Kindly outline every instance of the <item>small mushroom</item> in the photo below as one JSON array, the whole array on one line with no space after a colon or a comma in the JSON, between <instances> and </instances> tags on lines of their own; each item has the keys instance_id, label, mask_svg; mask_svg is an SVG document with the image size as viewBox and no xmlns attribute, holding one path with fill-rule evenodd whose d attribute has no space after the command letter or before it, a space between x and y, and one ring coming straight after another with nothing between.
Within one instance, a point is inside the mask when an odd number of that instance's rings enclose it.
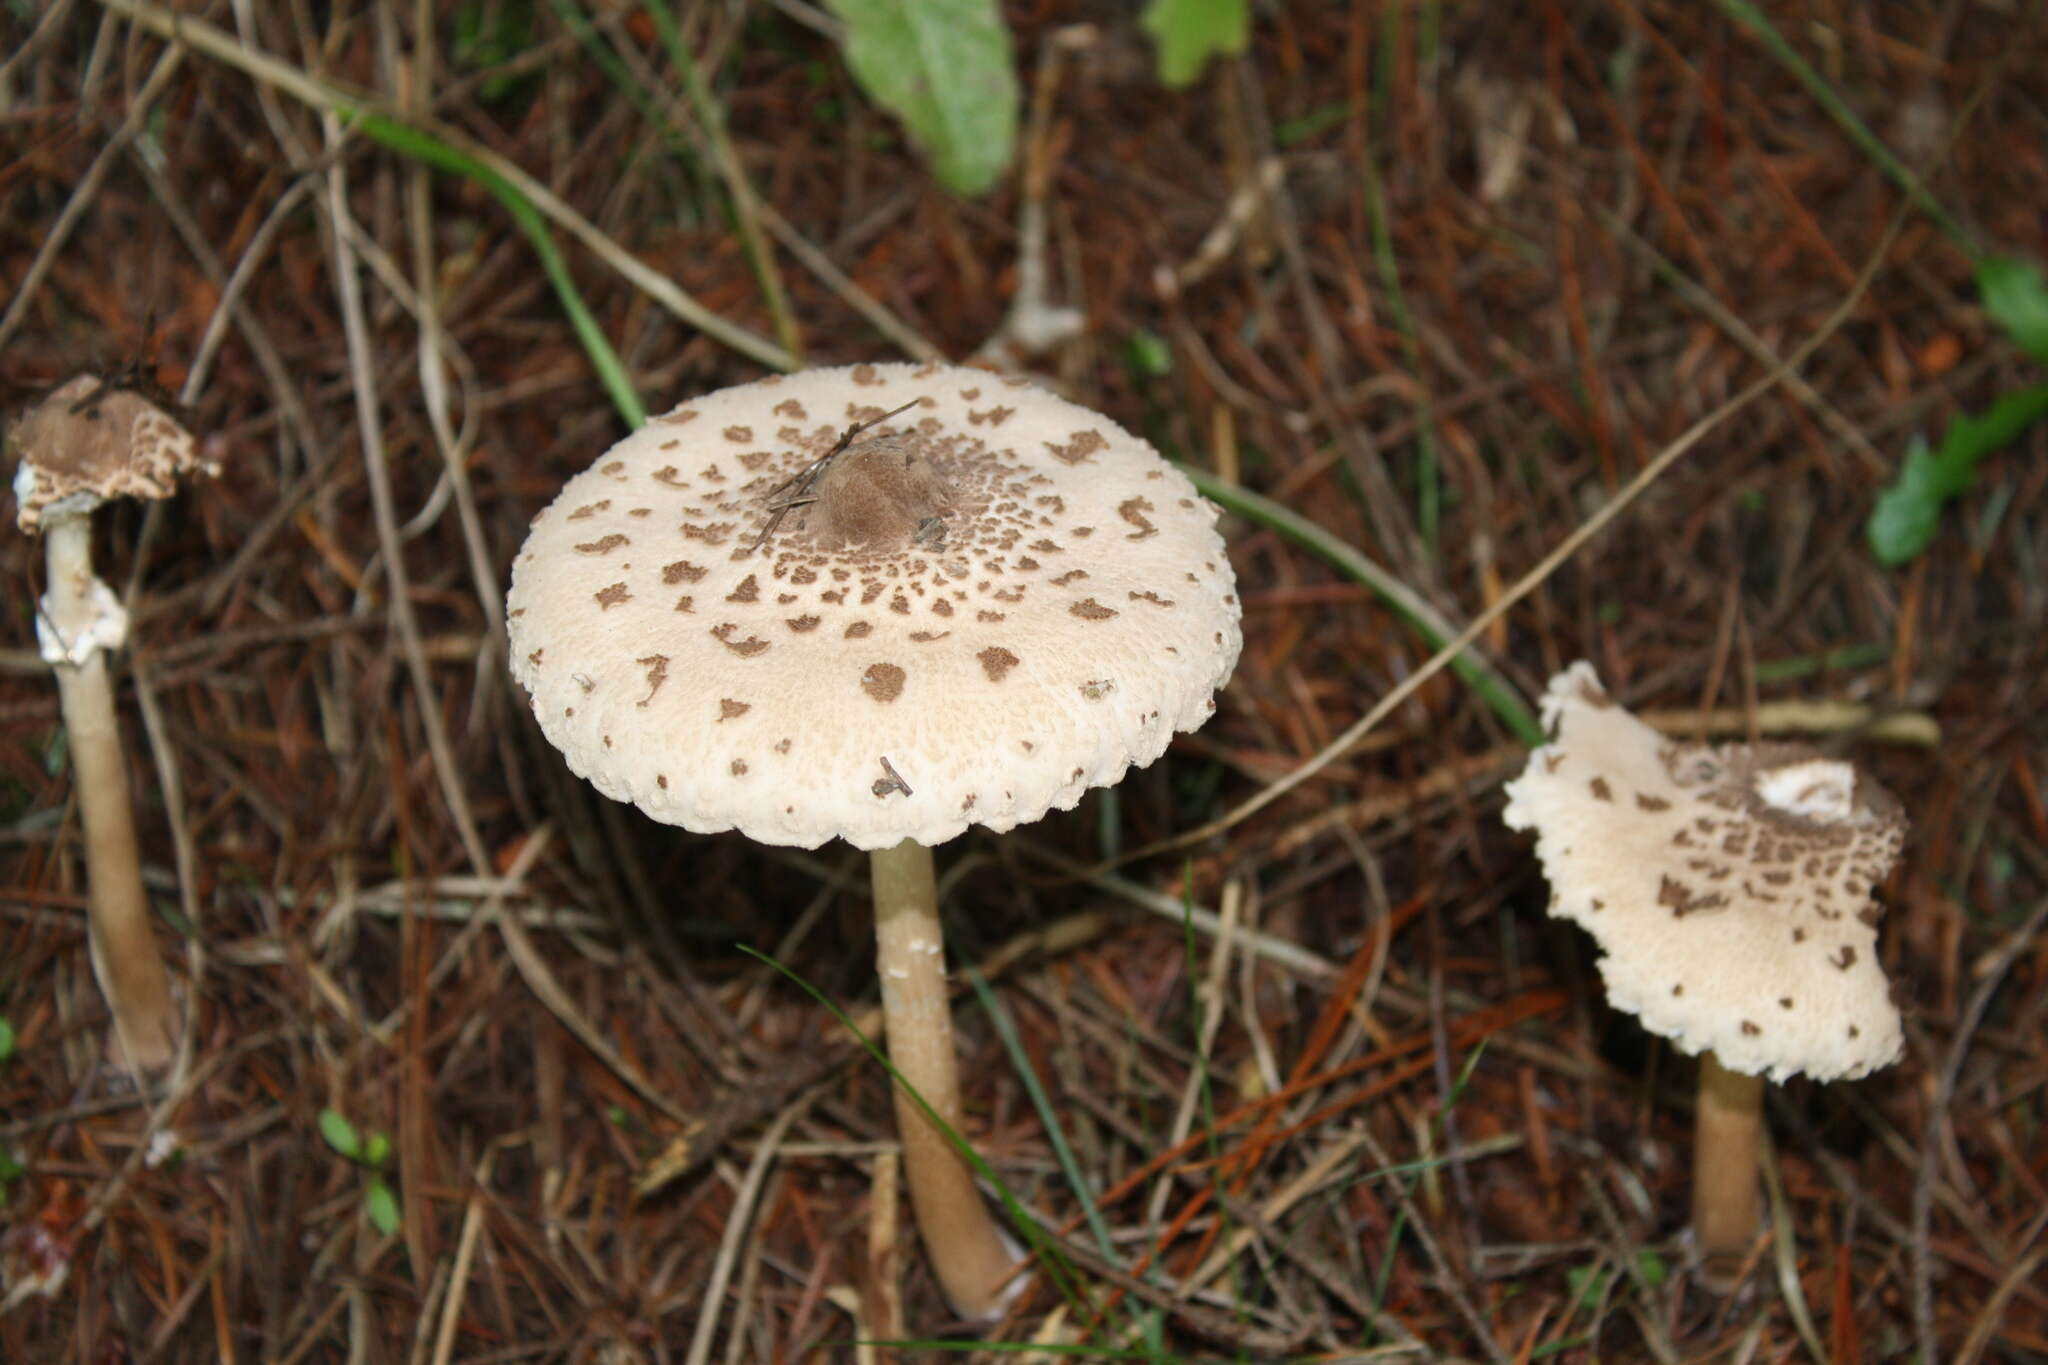
<instances>
[{"instance_id":1,"label":"small mushroom","mask_svg":"<svg viewBox=\"0 0 2048 1365\"><path fill-rule=\"evenodd\" d=\"M1695 1149L1694 1224L1708 1285L1726 1289L1755 1238L1762 1080L1856 1078L1896 1060L1902 1048L1901 1024L1875 950L1879 914L1871 895L1901 851L1906 823L1897 800L1849 764L1792 744L1708 747L1670 742L1612 701L1590 665L1581 661L1551 680L1541 708L1552 741L1533 752L1523 775L1508 784L1504 819L1512 829L1537 831L1537 852L1552 887L1551 913L1575 921L1595 936L1610 1001L1701 1059Z\"/></svg>"},{"instance_id":2,"label":"small mushroom","mask_svg":"<svg viewBox=\"0 0 2048 1365\"><path fill-rule=\"evenodd\" d=\"M838 837L870 852L884 1018L891 1060L910 1087L956 1130L961 1113L931 849L976 824L1000 831L1075 805L1087 788L1112 784L1206 720L1241 646L1234 582L1210 503L1144 442L1088 409L984 371L900 364L817 370L716 392L652 420L575 478L538 518L515 563L507 610L513 667L549 740L604 794L695 832L736 830L765 843L813 847ZM998 1311L1016 1265L958 1154L902 1089L895 1102L912 1202L940 1284L956 1312L978 1321Z\"/></svg>"},{"instance_id":3,"label":"small mushroom","mask_svg":"<svg viewBox=\"0 0 2048 1365\"><path fill-rule=\"evenodd\" d=\"M104 500L120 497L159 500L171 496L180 478L195 472L217 474L217 466L199 457L193 438L177 421L144 397L90 376L78 376L50 393L13 427L7 441L20 457L14 480L20 529L44 538L48 584L36 622L40 651L56 672L77 786L86 846L91 961L112 1015L116 1059L136 1071L160 1069L174 1058L180 1025L166 970L154 942L141 878L125 760L104 655L125 640L126 612L111 590L95 576L91 560L91 514Z\"/></svg>"}]
</instances>

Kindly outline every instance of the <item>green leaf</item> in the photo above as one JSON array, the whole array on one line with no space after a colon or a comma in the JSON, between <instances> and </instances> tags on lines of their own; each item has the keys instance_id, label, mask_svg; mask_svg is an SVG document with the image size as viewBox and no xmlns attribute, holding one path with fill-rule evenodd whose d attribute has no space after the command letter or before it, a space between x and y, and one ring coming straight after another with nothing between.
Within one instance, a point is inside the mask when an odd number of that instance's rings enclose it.
<instances>
[{"instance_id":1,"label":"green leaf","mask_svg":"<svg viewBox=\"0 0 2048 1365\"><path fill-rule=\"evenodd\" d=\"M1866 538L1874 555L1885 565L1895 567L1910 561L1932 540L1941 510L1949 495L1942 487L1942 472L1921 437L1914 436L1896 481L1879 495L1866 524Z\"/></svg>"},{"instance_id":2,"label":"green leaf","mask_svg":"<svg viewBox=\"0 0 2048 1365\"><path fill-rule=\"evenodd\" d=\"M390 1139L383 1132L373 1132L369 1137L364 1147L362 1158L363 1164L374 1169L381 1169L388 1161L391 1149Z\"/></svg>"},{"instance_id":3,"label":"green leaf","mask_svg":"<svg viewBox=\"0 0 2048 1365\"><path fill-rule=\"evenodd\" d=\"M1193 84L1212 57L1241 54L1247 47L1250 29L1249 0L1152 0L1140 22L1158 44L1157 67L1161 82L1177 89Z\"/></svg>"},{"instance_id":4,"label":"green leaf","mask_svg":"<svg viewBox=\"0 0 2048 1365\"><path fill-rule=\"evenodd\" d=\"M1933 538L1945 503L1971 486L1980 460L2012 441L2033 422L2048 415L2048 386L2037 386L2003 396L1984 414L1959 418L1947 430L1938 449L1930 452L1922 440L1914 439L1896 481L1879 495L1866 526L1867 543L1881 563L1898 568L1918 555Z\"/></svg>"},{"instance_id":5,"label":"green leaf","mask_svg":"<svg viewBox=\"0 0 2048 1365\"><path fill-rule=\"evenodd\" d=\"M992 187L1010 165L1016 140L1019 98L1009 31L1001 20L996 0L827 0L845 25L844 57L857 82L870 97L904 121L941 182L958 195L977 195Z\"/></svg>"},{"instance_id":6,"label":"green leaf","mask_svg":"<svg viewBox=\"0 0 2048 1365\"><path fill-rule=\"evenodd\" d=\"M333 1150L352 1161L360 1159L361 1143L358 1133L350 1122L338 1112L331 1109L322 1109L318 1119L319 1129L324 1139Z\"/></svg>"},{"instance_id":7,"label":"green leaf","mask_svg":"<svg viewBox=\"0 0 2048 1365\"><path fill-rule=\"evenodd\" d=\"M2018 346L2041 364L2048 364L2048 283L2044 283L2042 267L2035 262L2006 257L1990 257L1977 268L1977 281L1984 308Z\"/></svg>"},{"instance_id":8,"label":"green leaf","mask_svg":"<svg viewBox=\"0 0 2048 1365\"><path fill-rule=\"evenodd\" d=\"M365 1191L365 1209L374 1227L382 1234L388 1237L397 1235L402 1223L402 1217L396 1197L389 1184L380 1177L372 1177Z\"/></svg>"},{"instance_id":9,"label":"green leaf","mask_svg":"<svg viewBox=\"0 0 2048 1365\"><path fill-rule=\"evenodd\" d=\"M0 1062L6 1061L13 1055L16 1044L16 1033L10 1022L4 1018L0 1018Z\"/></svg>"},{"instance_id":10,"label":"green leaf","mask_svg":"<svg viewBox=\"0 0 2048 1365\"><path fill-rule=\"evenodd\" d=\"M1156 332L1140 327L1130 335L1126 345L1126 357L1128 365L1137 376L1146 379L1161 378L1171 373L1173 368L1173 354L1170 344Z\"/></svg>"}]
</instances>

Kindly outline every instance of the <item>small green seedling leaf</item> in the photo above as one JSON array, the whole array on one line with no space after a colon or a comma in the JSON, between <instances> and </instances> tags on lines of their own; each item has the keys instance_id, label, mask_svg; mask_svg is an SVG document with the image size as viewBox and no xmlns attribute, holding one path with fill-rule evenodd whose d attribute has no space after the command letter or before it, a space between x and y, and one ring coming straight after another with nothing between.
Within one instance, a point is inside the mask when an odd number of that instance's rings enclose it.
<instances>
[{"instance_id":1,"label":"small green seedling leaf","mask_svg":"<svg viewBox=\"0 0 2048 1365\"><path fill-rule=\"evenodd\" d=\"M1917 556L1933 538L1945 503L1972 486L1979 462L2018 437L2028 426L2048 415L2048 386L2036 386L2002 395L1987 412L1955 419L1932 452L1916 437L1895 482L1880 495L1866 525L1866 538L1876 558L1895 568ZM2038 263L2007 257L1987 257L1977 267L1977 282L1984 309L2020 348L2037 361L2048 365L2048 284Z\"/></svg>"},{"instance_id":2,"label":"small green seedling leaf","mask_svg":"<svg viewBox=\"0 0 2048 1365\"><path fill-rule=\"evenodd\" d=\"M363 1165L373 1169L381 1169L388 1163L391 1150L390 1138L382 1132L373 1132L365 1143L361 1159Z\"/></svg>"},{"instance_id":3,"label":"small green seedling leaf","mask_svg":"<svg viewBox=\"0 0 2048 1365\"><path fill-rule=\"evenodd\" d=\"M1931 452L1919 437L1910 446L1896 481L1879 495L1866 526L1866 538L1874 555L1888 567L1899 567L1916 557L1932 541L1945 503L1970 487L1980 460L2008 444L2035 421L2048 416L2048 384L2004 395L1983 415L1959 417L1946 432L1939 447Z\"/></svg>"},{"instance_id":4,"label":"small green seedling leaf","mask_svg":"<svg viewBox=\"0 0 2048 1365\"><path fill-rule=\"evenodd\" d=\"M16 1033L10 1022L4 1018L0 1018L0 1063L4 1063L13 1055L16 1045Z\"/></svg>"},{"instance_id":5,"label":"small green seedling leaf","mask_svg":"<svg viewBox=\"0 0 2048 1365\"><path fill-rule=\"evenodd\" d=\"M1978 288L1985 309L2017 345L2038 362L2048 366L2048 284L2038 263L2007 257L1989 257L1977 269Z\"/></svg>"},{"instance_id":6,"label":"small green seedling leaf","mask_svg":"<svg viewBox=\"0 0 2048 1365\"><path fill-rule=\"evenodd\" d=\"M1952 493L1946 486L1944 473L1921 436L1914 436L1896 480L1878 496L1866 526L1867 543L1880 562L1893 567L1904 563L1916 556L1933 537L1941 509Z\"/></svg>"},{"instance_id":7,"label":"small green seedling leaf","mask_svg":"<svg viewBox=\"0 0 2048 1365\"><path fill-rule=\"evenodd\" d=\"M1173 366L1173 354L1170 344L1156 332L1141 327L1133 332L1127 342L1126 355L1129 366L1139 376L1146 379L1161 378L1171 373Z\"/></svg>"},{"instance_id":8,"label":"small green seedling leaf","mask_svg":"<svg viewBox=\"0 0 2048 1365\"><path fill-rule=\"evenodd\" d=\"M331 1109L322 1109L318 1121L321 1134L330 1147L340 1155L352 1161L361 1160L362 1148L361 1139L352 1124L338 1112Z\"/></svg>"},{"instance_id":9,"label":"small green seedling leaf","mask_svg":"<svg viewBox=\"0 0 2048 1365\"><path fill-rule=\"evenodd\" d=\"M365 1209L373 1226L384 1236L395 1236L402 1225L401 1212L394 1192L382 1177L371 1177L365 1192Z\"/></svg>"},{"instance_id":10,"label":"small green seedling leaf","mask_svg":"<svg viewBox=\"0 0 2048 1365\"><path fill-rule=\"evenodd\" d=\"M1241 54L1249 44L1250 12L1248 0L1152 0L1140 22L1158 45L1157 68L1160 81L1170 87L1183 88L1194 83L1212 57Z\"/></svg>"},{"instance_id":11,"label":"small green seedling leaf","mask_svg":"<svg viewBox=\"0 0 2048 1365\"><path fill-rule=\"evenodd\" d=\"M1010 34L994 0L827 0L845 25L843 48L848 66L864 92L904 122L943 185L963 196L977 195L991 188L1010 166L1016 141L1019 99Z\"/></svg>"}]
</instances>

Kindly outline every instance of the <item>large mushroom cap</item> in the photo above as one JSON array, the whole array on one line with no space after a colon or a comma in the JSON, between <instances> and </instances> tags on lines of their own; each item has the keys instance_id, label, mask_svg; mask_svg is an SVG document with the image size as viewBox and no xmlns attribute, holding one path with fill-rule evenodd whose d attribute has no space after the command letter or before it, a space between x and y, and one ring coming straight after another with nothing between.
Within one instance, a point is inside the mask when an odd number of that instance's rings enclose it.
<instances>
[{"instance_id":1,"label":"large mushroom cap","mask_svg":"<svg viewBox=\"0 0 2048 1365\"><path fill-rule=\"evenodd\" d=\"M66 508L88 513L101 502L112 498L165 499L175 492L179 479L193 473L218 474L218 465L201 457L191 433L155 404L130 390L107 388L92 375L79 375L54 390L22 417L9 434L9 442L21 455L15 479L19 528L33 535L46 517Z\"/></svg>"},{"instance_id":2,"label":"large mushroom cap","mask_svg":"<svg viewBox=\"0 0 2048 1365\"><path fill-rule=\"evenodd\" d=\"M1159 757L1175 732L1203 724L1240 651L1239 607L1214 508L1146 443L1097 414L1020 382L976 370L895 364L812 371L720 391L659 416L610 450L539 515L514 567L507 614L513 667L547 736L600 792L699 833L736 829L759 841L811 847L838 836L868 850L910 839L935 845L978 823L999 831L1034 819ZM908 404L908 410L863 432L808 482L803 476L855 426ZM775 504L800 494L816 499L775 514Z\"/></svg>"},{"instance_id":3,"label":"large mushroom cap","mask_svg":"<svg viewBox=\"0 0 2048 1365\"><path fill-rule=\"evenodd\" d=\"M1590 930L1605 954L1599 963L1611 1001L1690 1052L1712 1050L1730 1070L1782 1080L1800 1071L1822 1079L1859 1076L1896 1060L1902 1045L1900 1020L1876 954L1877 909L1870 896L1902 848L1905 821L1896 799L1847 764L1792 745L1706 747L1669 741L1612 702L1590 665L1581 661L1553 679L1543 700L1543 719L1555 739L1534 752L1524 773L1508 785L1507 825L1537 831L1537 850L1554 892L1550 911Z\"/></svg>"}]
</instances>

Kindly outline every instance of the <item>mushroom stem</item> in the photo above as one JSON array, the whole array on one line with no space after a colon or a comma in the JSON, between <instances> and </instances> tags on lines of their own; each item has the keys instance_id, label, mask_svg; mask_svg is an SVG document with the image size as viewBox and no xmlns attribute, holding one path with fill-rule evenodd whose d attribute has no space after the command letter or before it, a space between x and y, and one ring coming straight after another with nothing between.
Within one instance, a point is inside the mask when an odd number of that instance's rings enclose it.
<instances>
[{"instance_id":1,"label":"mushroom stem","mask_svg":"<svg viewBox=\"0 0 2048 1365\"><path fill-rule=\"evenodd\" d=\"M159 1070L172 1062L181 1026L166 971L154 939L142 881L125 758L103 648L92 648L81 662L59 662L55 666L85 838L89 900L88 933L92 967L112 1014L116 1060L135 1071ZM50 518L45 535L49 587L44 606L51 626L67 641L92 628L99 607L90 557L90 517L86 514Z\"/></svg>"},{"instance_id":2,"label":"mushroom stem","mask_svg":"<svg viewBox=\"0 0 2048 1365\"><path fill-rule=\"evenodd\" d=\"M1701 1255L1701 1284L1717 1293L1732 1291L1758 1231L1758 1191L1763 1077L1728 1070L1711 1050L1701 1054L1695 1130L1694 1229Z\"/></svg>"},{"instance_id":3,"label":"mushroom stem","mask_svg":"<svg viewBox=\"0 0 2048 1365\"><path fill-rule=\"evenodd\" d=\"M999 1313L1017 1257L1006 1246L972 1178L969 1166L908 1091L914 1090L947 1125L959 1132L961 1123L958 1074L931 850L907 839L896 846L870 853L879 969L888 1052L901 1081L893 1096L905 1172L916 1218L937 1278L950 1305L961 1318L981 1322Z\"/></svg>"}]
</instances>

